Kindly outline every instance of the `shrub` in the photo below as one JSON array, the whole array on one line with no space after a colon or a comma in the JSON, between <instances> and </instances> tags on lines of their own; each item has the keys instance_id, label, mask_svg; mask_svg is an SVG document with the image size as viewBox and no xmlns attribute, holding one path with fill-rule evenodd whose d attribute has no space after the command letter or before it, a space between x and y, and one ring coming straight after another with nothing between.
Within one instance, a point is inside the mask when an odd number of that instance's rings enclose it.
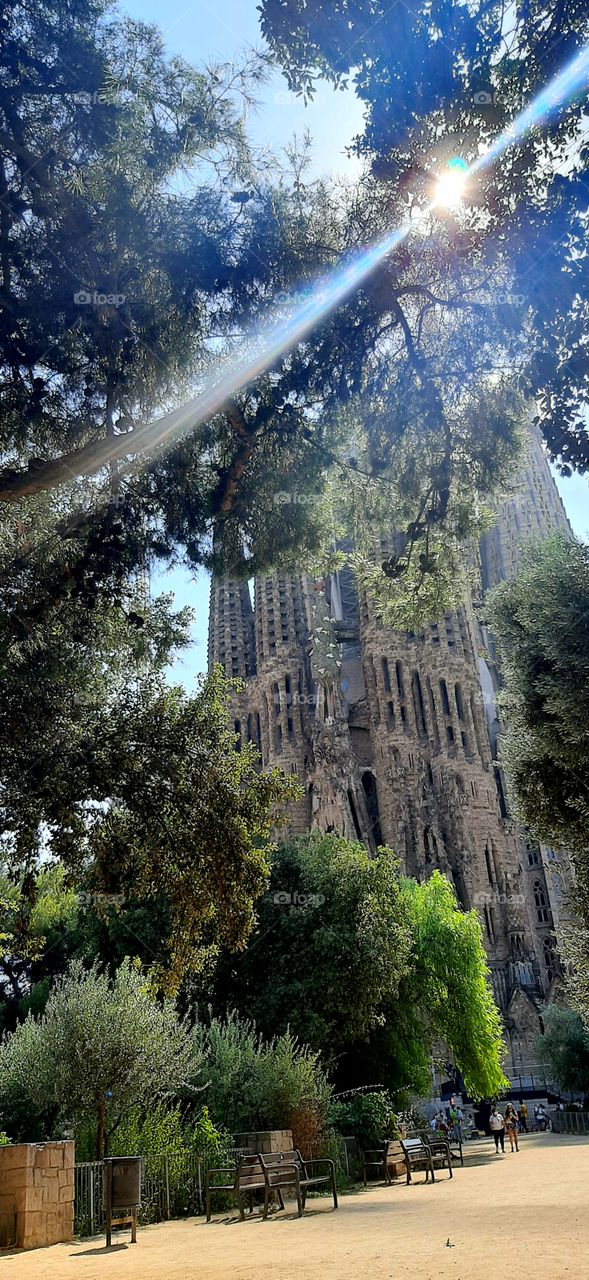
<instances>
[{"instance_id":1,"label":"shrub","mask_svg":"<svg viewBox=\"0 0 589 1280\"><path fill-rule=\"evenodd\" d=\"M289 1032L264 1042L253 1024L232 1013L224 1020L212 1019L208 1027L200 1026L197 1030L198 1048L204 1059L204 1068L208 1084L205 1096L214 1122L230 1130L233 1134L250 1130L274 1128L292 1128L293 1116L314 1113L316 1126L322 1129L331 1089L318 1055L299 1043Z\"/></svg>"},{"instance_id":2,"label":"shrub","mask_svg":"<svg viewBox=\"0 0 589 1280\"><path fill-rule=\"evenodd\" d=\"M330 1124L344 1137L351 1137L356 1140L359 1151L378 1148L387 1138L398 1136L398 1125L391 1097L384 1089L367 1093L357 1092L345 1100L333 1102L329 1107L328 1118Z\"/></svg>"}]
</instances>

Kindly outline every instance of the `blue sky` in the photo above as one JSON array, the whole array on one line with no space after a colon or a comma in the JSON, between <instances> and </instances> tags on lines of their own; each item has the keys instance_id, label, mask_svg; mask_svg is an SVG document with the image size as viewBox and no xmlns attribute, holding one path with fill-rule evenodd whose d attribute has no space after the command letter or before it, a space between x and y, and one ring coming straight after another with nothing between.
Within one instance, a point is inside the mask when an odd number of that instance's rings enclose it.
<instances>
[{"instance_id":1,"label":"blue sky","mask_svg":"<svg viewBox=\"0 0 589 1280\"><path fill-rule=\"evenodd\" d=\"M313 164L318 173L340 172L353 176L357 171L357 160L346 156L345 149L362 126L361 108L353 94L337 92L322 84L313 103L307 107L289 91L285 79L277 72L264 84L258 109L250 115L249 130L256 143L279 151L291 140L294 133L301 135L307 127L313 136ZM249 47L263 47L258 24L257 0L196 0L195 4L180 0L166 0L165 5L153 0L128 0L119 7L135 18L158 25L170 54L179 54L196 63L237 60ZM206 655L209 583L204 573L193 579L178 569L153 586L173 592L178 605L190 604L197 615L192 629L193 645L176 661L171 676L191 688L198 673L206 670ZM568 480L555 477L575 533L585 538L589 536L589 485L586 477L575 476Z\"/></svg>"}]
</instances>

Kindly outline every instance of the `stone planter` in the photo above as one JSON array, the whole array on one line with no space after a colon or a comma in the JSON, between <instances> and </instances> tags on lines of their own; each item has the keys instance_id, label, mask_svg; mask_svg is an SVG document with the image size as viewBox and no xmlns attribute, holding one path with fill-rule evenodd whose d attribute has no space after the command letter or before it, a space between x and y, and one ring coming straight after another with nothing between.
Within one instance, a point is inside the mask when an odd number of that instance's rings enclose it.
<instances>
[{"instance_id":1,"label":"stone planter","mask_svg":"<svg viewBox=\"0 0 589 1280\"><path fill-rule=\"evenodd\" d=\"M37 1144L20 1144L0 1147L0 1247L15 1247L29 1249L73 1240L74 1176L74 1141Z\"/></svg>"}]
</instances>

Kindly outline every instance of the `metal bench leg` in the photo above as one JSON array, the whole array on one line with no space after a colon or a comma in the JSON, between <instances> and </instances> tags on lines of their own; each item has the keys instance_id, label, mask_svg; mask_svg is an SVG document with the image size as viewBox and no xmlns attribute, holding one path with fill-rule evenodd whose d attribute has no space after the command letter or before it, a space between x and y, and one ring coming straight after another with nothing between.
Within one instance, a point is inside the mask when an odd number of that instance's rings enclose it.
<instances>
[{"instance_id":1,"label":"metal bench leg","mask_svg":"<svg viewBox=\"0 0 589 1280\"><path fill-rule=\"evenodd\" d=\"M134 1209L132 1213L131 1234L131 1243L137 1243L137 1213Z\"/></svg>"},{"instance_id":2,"label":"metal bench leg","mask_svg":"<svg viewBox=\"0 0 589 1280\"><path fill-rule=\"evenodd\" d=\"M245 1221L245 1215L242 1195L238 1195L238 1205L240 1217L241 1221Z\"/></svg>"}]
</instances>

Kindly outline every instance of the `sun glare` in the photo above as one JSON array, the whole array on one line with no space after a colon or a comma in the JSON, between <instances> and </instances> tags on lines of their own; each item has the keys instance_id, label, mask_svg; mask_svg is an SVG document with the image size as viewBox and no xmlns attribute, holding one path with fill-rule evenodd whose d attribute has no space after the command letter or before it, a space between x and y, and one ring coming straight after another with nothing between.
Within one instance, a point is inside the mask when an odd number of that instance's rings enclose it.
<instances>
[{"instance_id":1,"label":"sun glare","mask_svg":"<svg viewBox=\"0 0 589 1280\"><path fill-rule=\"evenodd\" d=\"M434 203L448 207L454 207L461 203L468 175L468 167L465 161L459 158L455 158L448 163L438 177L434 198Z\"/></svg>"}]
</instances>

